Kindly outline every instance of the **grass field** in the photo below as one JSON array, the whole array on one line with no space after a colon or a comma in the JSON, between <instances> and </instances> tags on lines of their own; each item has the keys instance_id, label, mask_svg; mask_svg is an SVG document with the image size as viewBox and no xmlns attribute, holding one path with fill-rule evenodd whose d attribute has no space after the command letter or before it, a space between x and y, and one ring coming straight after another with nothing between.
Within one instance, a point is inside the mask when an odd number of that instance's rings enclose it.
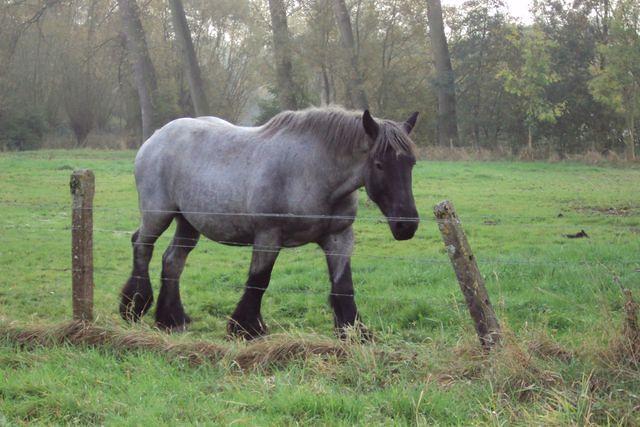
<instances>
[{"instance_id":1,"label":"grass field","mask_svg":"<svg viewBox=\"0 0 640 427\"><path fill-rule=\"evenodd\" d=\"M196 366L149 352L61 345L53 347L19 347L0 335L0 423L156 424L213 423L250 425L287 424L578 424L601 423L640 425L640 372L638 365L613 355L623 321L621 285L632 289L640 300L640 169L573 164L419 162L414 173L414 195L423 220L414 240L396 243L377 209L362 198L356 229L356 248L352 263L359 310L376 336L375 344L352 344L349 358L316 357L243 371L229 361ZM137 227L136 196L132 173L133 152L79 151L45 151L0 155L0 318L27 324L45 324L68 320L70 313L70 217L69 174L76 168L92 168L96 175L95 226L95 309L99 324L124 326L117 314L118 292L131 267L130 233ZM262 313L273 334L332 337L332 317L327 303L328 281L323 254L316 246L283 251L278 259ZM229 345L224 339L226 320L240 296L250 259L250 249L225 247L203 240L190 256L182 280L183 303L193 320L189 332L174 340L204 339ZM454 202L476 255L499 318L508 333L507 344L490 357L479 356L473 328L433 218L432 206L445 198ZM157 291L161 254L172 233L158 240L151 276ZM590 239L567 239L563 234L586 230ZM149 329L153 316L148 316L141 328Z\"/></svg>"}]
</instances>

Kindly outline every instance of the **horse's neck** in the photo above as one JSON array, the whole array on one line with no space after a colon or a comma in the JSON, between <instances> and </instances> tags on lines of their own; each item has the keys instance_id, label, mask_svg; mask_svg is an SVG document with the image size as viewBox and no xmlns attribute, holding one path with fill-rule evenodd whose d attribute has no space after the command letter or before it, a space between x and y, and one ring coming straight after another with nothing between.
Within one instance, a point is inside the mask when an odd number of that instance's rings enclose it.
<instances>
[{"instance_id":1,"label":"horse's neck","mask_svg":"<svg viewBox=\"0 0 640 427\"><path fill-rule=\"evenodd\" d=\"M298 135L288 138L278 137L278 144L287 143L292 144L285 149L301 150L300 139L315 140L314 149L304 148L304 154L310 162L309 167L313 164L318 170L318 178L325 182L323 187L329 190L329 201L334 203L349 195L364 185L364 171L368 155L365 151L357 148L350 154L340 153L320 138L317 134L312 133L305 135Z\"/></svg>"},{"instance_id":2,"label":"horse's neck","mask_svg":"<svg viewBox=\"0 0 640 427\"><path fill-rule=\"evenodd\" d=\"M364 171L366 163L366 156L357 156L351 159L342 159L337 162L335 170L330 178L334 185L330 197L331 203L334 203L349 195L364 185Z\"/></svg>"}]
</instances>

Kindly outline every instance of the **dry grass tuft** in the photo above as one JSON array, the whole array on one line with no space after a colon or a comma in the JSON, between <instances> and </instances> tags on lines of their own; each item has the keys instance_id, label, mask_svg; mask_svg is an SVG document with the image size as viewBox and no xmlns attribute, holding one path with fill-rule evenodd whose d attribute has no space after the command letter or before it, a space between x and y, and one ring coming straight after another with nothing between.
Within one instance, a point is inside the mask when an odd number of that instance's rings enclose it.
<instances>
[{"instance_id":1,"label":"dry grass tuft","mask_svg":"<svg viewBox=\"0 0 640 427\"><path fill-rule=\"evenodd\" d=\"M64 149L87 148L103 150L123 150L136 148L139 144L139 137L123 132L113 133L93 132L88 135L84 147L77 147L75 138L71 136L61 136L50 134L45 136L42 143L42 148L47 149Z\"/></svg>"},{"instance_id":2,"label":"dry grass tuft","mask_svg":"<svg viewBox=\"0 0 640 427\"><path fill-rule=\"evenodd\" d=\"M616 366L623 370L631 369L637 373L640 369L640 324L638 314L640 310L640 306L633 297L631 290L624 288L622 290L625 299L624 310L625 316L621 332L612 338L608 347L602 354L602 358L611 366Z\"/></svg>"},{"instance_id":3,"label":"dry grass tuft","mask_svg":"<svg viewBox=\"0 0 640 427\"><path fill-rule=\"evenodd\" d=\"M511 335L506 337L504 344L490 355L490 368L487 374L498 392L508 396L515 396L521 401L531 400L536 393L540 393L549 388L558 385L562 380L561 376L557 373L544 368L537 358Z\"/></svg>"},{"instance_id":4,"label":"dry grass tuft","mask_svg":"<svg viewBox=\"0 0 640 427\"><path fill-rule=\"evenodd\" d=\"M523 147L518 154L518 160L523 161L532 161L537 159L541 154L537 151L535 149L531 149L528 147Z\"/></svg>"},{"instance_id":5,"label":"dry grass tuft","mask_svg":"<svg viewBox=\"0 0 640 427\"><path fill-rule=\"evenodd\" d=\"M569 154L564 157L568 160L592 165L615 164L628 165L632 163L624 157L626 156L621 155L614 151L610 150L603 152L592 150L586 152L581 154Z\"/></svg>"},{"instance_id":6,"label":"dry grass tuft","mask_svg":"<svg viewBox=\"0 0 640 427\"><path fill-rule=\"evenodd\" d=\"M581 161L585 163L595 165L603 163L606 161L606 158L600 153L596 151L590 150L580 156L580 161Z\"/></svg>"},{"instance_id":7,"label":"dry grass tuft","mask_svg":"<svg viewBox=\"0 0 640 427\"><path fill-rule=\"evenodd\" d=\"M497 161L501 160L520 161L546 161L550 163L556 163L567 161L583 163L593 165L618 164L626 165L630 163L625 158L614 151L608 150L603 153L594 150L590 150L579 154L568 154L560 153L551 149L548 145L544 145L530 149L526 146L522 148L515 154L508 148L501 146L492 149L464 147L452 147L424 146L418 147L418 157L423 160L444 161Z\"/></svg>"},{"instance_id":8,"label":"dry grass tuft","mask_svg":"<svg viewBox=\"0 0 640 427\"><path fill-rule=\"evenodd\" d=\"M306 339L301 337L295 338L289 335L274 335L259 340L241 349L235 354L233 359L242 369L253 368L259 368L280 367L297 360L304 360L312 356L334 357L343 358L347 356L347 350L342 344L329 340L314 340Z\"/></svg>"},{"instance_id":9,"label":"dry grass tuft","mask_svg":"<svg viewBox=\"0 0 640 427\"><path fill-rule=\"evenodd\" d=\"M573 352L563 347L543 332L538 332L528 343L528 349L531 354L546 360L558 360L566 363L571 361L575 356Z\"/></svg>"},{"instance_id":10,"label":"dry grass tuft","mask_svg":"<svg viewBox=\"0 0 640 427\"><path fill-rule=\"evenodd\" d=\"M347 348L342 344L328 339L296 337L288 335L278 335L236 346L226 346L203 341L176 340L160 332L149 330L123 329L96 325L91 323L71 322L53 326L38 326L22 327L14 323L0 322L0 337L23 346L53 346L61 344L96 347L98 346L117 351L148 351L163 355L173 360L185 360L194 365L217 362L226 357L237 364L241 369L260 368L285 365L296 360L304 360L313 356L331 356L341 358L347 356Z\"/></svg>"},{"instance_id":11,"label":"dry grass tuft","mask_svg":"<svg viewBox=\"0 0 640 427\"><path fill-rule=\"evenodd\" d=\"M204 342L175 342L157 332L141 330L112 328L84 322L74 321L52 326L32 326L25 328L13 323L0 323L0 335L15 343L25 346L52 346L60 344L69 344L81 346L100 346L116 350L135 351L141 350L154 352L166 355L174 359L185 359L195 363L219 360L227 354L228 350L221 346Z\"/></svg>"},{"instance_id":12,"label":"dry grass tuft","mask_svg":"<svg viewBox=\"0 0 640 427\"><path fill-rule=\"evenodd\" d=\"M418 148L418 155L420 159L438 161L488 161L510 159L513 157L509 152L499 148L491 150L482 148L476 149L465 147L455 147L423 146Z\"/></svg>"},{"instance_id":13,"label":"dry grass tuft","mask_svg":"<svg viewBox=\"0 0 640 427\"><path fill-rule=\"evenodd\" d=\"M538 352L547 356L553 353L556 358L561 359L568 356L569 352L561 349L560 345L551 346L552 340L544 341L519 342L511 332L504 332L502 345L498 346L489 352L482 351L476 340L468 340L457 346L454 351L457 357L436 377L441 385L449 385L457 381L482 380L489 382L497 393L502 396L512 396L521 401L531 400L535 394L543 391L562 382L561 376L557 373L543 367Z\"/></svg>"}]
</instances>

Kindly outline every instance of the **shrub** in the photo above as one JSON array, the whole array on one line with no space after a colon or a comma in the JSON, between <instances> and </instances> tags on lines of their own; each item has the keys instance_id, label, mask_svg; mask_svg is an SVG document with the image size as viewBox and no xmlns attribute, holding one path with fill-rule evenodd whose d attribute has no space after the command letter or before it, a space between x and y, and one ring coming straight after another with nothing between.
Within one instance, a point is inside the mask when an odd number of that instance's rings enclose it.
<instances>
[{"instance_id":1,"label":"shrub","mask_svg":"<svg viewBox=\"0 0 640 427\"><path fill-rule=\"evenodd\" d=\"M39 148L42 142L43 136L47 128L45 118L40 112L30 111L5 111L0 113L0 150L4 151L11 150L30 150Z\"/></svg>"}]
</instances>

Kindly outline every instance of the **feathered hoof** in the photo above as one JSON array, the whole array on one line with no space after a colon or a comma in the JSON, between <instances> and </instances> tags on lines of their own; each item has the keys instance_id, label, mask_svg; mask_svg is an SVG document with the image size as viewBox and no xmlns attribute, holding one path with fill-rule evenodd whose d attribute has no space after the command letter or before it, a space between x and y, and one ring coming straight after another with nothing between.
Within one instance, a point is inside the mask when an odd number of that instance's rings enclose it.
<instances>
[{"instance_id":1,"label":"feathered hoof","mask_svg":"<svg viewBox=\"0 0 640 427\"><path fill-rule=\"evenodd\" d=\"M258 318L250 319L237 319L231 318L227 325L227 334L229 338L238 338L246 340L252 340L268 334L268 330L260 315Z\"/></svg>"},{"instance_id":2,"label":"feathered hoof","mask_svg":"<svg viewBox=\"0 0 640 427\"><path fill-rule=\"evenodd\" d=\"M141 319L153 305L153 294L151 290L150 282L132 278L127 281L121 292L121 298L119 308L120 316L126 321L131 322L135 322Z\"/></svg>"},{"instance_id":3,"label":"feathered hoof","mask_svg":"<svg viewBox=\"0 0 640 427\"><path fill-rule=\"evenodd\" d=\"M336 328L336 334L340 340L348 342L356 342L365 343L374 342L375 340L374 334L361 322L357 322L351 325L346 325Z\"/></svg>"},{"instance_id":4,"label":"feathered hoof","mask_svg":"<svg viewBox=\"0 0 640 427\"><path fill-rule=\"evenodd\" d=\"M156 313L156 327L159 329L168 333L176 333L185 332L189 323L192 323L190 318L182 309L172 312Z\"/></svg>"}]
</instances>

